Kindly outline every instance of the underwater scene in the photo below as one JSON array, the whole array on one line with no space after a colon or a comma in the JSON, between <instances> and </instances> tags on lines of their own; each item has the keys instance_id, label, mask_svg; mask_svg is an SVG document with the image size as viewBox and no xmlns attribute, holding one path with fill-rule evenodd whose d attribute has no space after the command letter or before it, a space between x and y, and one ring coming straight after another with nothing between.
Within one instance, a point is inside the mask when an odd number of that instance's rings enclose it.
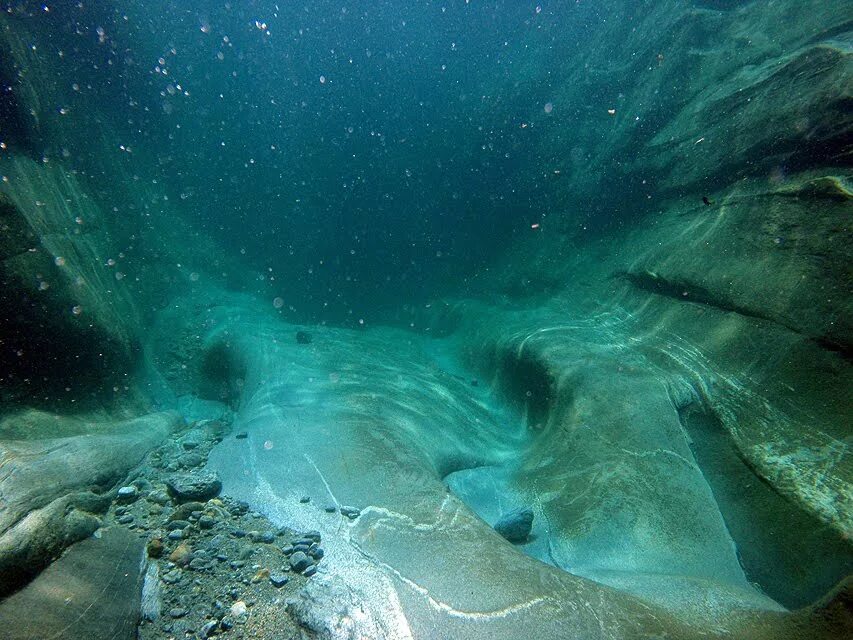
<instances>
[{"instance_id":1,"label":"underwater scene","mask_svg":"<svg viewBox=\"0 0 853 640\"><path fill-rule=\"evenodd\" d=\"M0 640L825 640L853 637L853 0L0 0Z\"/></svg>"}]
</instances>

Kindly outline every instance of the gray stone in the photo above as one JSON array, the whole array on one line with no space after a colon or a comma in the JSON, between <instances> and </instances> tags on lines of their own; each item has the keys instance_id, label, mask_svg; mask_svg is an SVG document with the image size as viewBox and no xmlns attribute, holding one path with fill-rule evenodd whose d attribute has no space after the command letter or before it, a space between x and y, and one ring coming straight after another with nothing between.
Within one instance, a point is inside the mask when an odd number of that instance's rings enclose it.
<instances>
[{"instance_id":1,"label":"gray stone","mask_svg":"<svg viewBox=\"0 0 853 640\"><path fill-rule=\"evenodd\" d=\"M216 520L212 517L207 515L203 515L198 519L198 524L199 528L204 529L210 529L215 526Z\"/></svg>"},{"instance_id":2,"label":"gray stone","mask_svg":"<svg viewBox=\"0 0 853 640\"><path fill-rule=\"evenodd\" d=\"M135 486L129 485L131 486L124 486L119 488L117 492L117 501L124 503L130 503L134 501L138 498L139 492Z\"/></svg>"},{"instance_id":3,"label":"gray stone","mask_svg":"<svg viewBox=\"0 0 853 640\"><path fill-rule=\"evenodd\" d=\"M173 569L162 575L161 579L168 584L175 584L180 581L181 577L181 571L178 569Z\"/></svg>"},{"instance_id":4,"label":"gray stone","mask_svg":"<svg viewBox=\"0 0 853 640\"><path fill-rule=\"evenodd\" d=\"M183 530L179 529L176 529L169 532L167 536L169 540L180 540L184 538Z\"/></svg>"},{"instance_id":5,"label":"gray stone","mask_svg":"<svg viewBox=\"0 0 853 640\"><path fill-rule=\"evenodd\" d=\"M124 525L131 524L134 520L134 516L130 514L125 514L118 518L117 522Z\"/></svg>"},{"instance_id":6,"label":"gray stone","mask_svg":"<svg viewBox=\"0 0 853 640\"><path fill-rule=\"evenodd\" d=\"M354 507L348 506L340 506L340 513L346 517L352 520L356 519L360 514L360 509Z\"/></svg>"},{"instance_id":7,"label":"gray stone","mask_svg":"<svg viewBox=\"0 0 853 640\"><path fill-rule=\"evenodd\" d=\"M215 632L219 624L217 620L213 620L207 622L202 628L199 633L201 638L205 639L211 637Z\"/></svg>"},{"instance_id":8,"label":"gray stone","mask_svg":"<svg viewBox=\"0 0 853 640\"><path fill-rule=\"evenodd\" d=\"M178 607L170 609L169 614L171 618L177 619L182 618L187 615L188 611L186 609Z\"/></svg>"},{"instance_id":9,"label":"gray stone","mask_svg":"<svg viewBox=\"0 0 853 640\"><path fill-rule=\"evenodd\" d=\"M270 581L275 587L279 588L285 585L289 581L288 577L282 574L275 573L270 575Z\"/></svg>"},{"instance_id":10,"label":"gray stone","mask_svg":"<svg viewBox=\"0 0 853 640\"><path fill-rule=\"evenodd\" d=\"M177 475L170 477L166 483L168 491L178 502L197 501L204 501L216 497L220 493L222 485L216 472L205 471L196 473Z\"/></svg>"},{"instance_id":11,"label":"gray stone","mask_svg":"<svg viewBox=\"0 0 853 640\"><path fill-rule=\"evenodd\" d=\"M528 508L520 508L506 514L495 524L494 528L498 533L509 541L515 543L526 541L531 531L534 515L532 510Z\"/></svg>"},{"instance_id":12,"label":"gray stone","mask_svg":"<svg viewBox=\"0 0 853 640\"><path fill-rule=\"evenodd\" d=\"M289 557L289 562L291 569L297 572L302 572L310 566L312 562L308 555L301 551L296 551Z\"/></svg>"}]
</instances>

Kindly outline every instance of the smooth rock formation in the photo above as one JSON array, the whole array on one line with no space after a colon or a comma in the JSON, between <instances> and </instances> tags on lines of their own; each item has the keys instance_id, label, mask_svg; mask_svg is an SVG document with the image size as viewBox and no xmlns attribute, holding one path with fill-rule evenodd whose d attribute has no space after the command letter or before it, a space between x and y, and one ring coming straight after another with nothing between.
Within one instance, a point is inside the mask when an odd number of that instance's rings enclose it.
<instances>
[{"instance_id":1,"label":"smooth rock formation","mask_svg":"<svg viewBox=\"0 0 853 640\"><path fill-rule=\"evenodd\" d=\"M144 544L137 535L122 528L103 529L99 537L91 537L74 545L24 589L0 602L0 634L6 640L42 640L49 638L56 640L136 640L143 580L141 561Z\"/></svg>"},{"instance_id":2,"label":"smooth rock formation","mask_svg":"<svg viewBox=\"0 0 853 640\"><path fill-rule=\"evenodd\" d=\"M22 585L40 571L68 546L91 535L101 525L97 516L107 508L113 497L111 492L143 458L154 447L161 443L183 420L178 414L165 412L109 425L109 433L54 439L0 441L0 582L0 593L6 594ZM56 417L44 416L45 420L53 422ZM108 430L102 424L97 430Z\"/></svg>"}]
</instances>

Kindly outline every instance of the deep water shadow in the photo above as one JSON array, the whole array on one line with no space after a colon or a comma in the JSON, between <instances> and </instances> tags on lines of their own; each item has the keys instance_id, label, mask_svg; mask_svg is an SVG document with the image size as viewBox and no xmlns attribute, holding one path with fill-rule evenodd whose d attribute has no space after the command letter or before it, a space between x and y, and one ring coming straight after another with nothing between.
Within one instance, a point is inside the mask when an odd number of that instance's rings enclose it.
<instances>
[{"instance_id":1,"label":"deep water shadow","mask_svg":"<svg viewBox=\"0 0 853 640\"><path fill-rule=\"evenodd\" d=\"M680 411L680 420L691 439L691 449L712 490L728 529L737 546L739 560L748 579L781 604L792 609L804 606L820 598L853 570L853 547L830 528L786 499L755 474L740 456L726 429L713 414L694 405Z\"/></svg>"}]
</instances>

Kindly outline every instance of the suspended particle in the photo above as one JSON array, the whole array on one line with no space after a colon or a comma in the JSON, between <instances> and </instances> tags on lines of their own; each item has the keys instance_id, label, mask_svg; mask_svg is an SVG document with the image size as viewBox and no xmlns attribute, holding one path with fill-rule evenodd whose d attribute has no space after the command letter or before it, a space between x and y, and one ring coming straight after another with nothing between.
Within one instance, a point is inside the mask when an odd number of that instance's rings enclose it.
<instances>
[{"instance_id":1,"label":"suspended particle","mask_svg":"<svg viewBox=\"0 0 853 640\"><path fill-rule=\"evenodd\" d=\"M280 309L284 306L284 302L283 298L279 297L275 297L273 301L273 305L275 309Z\"/></svg>"},{"instance_id":2,"label":"suspended particle","mask_svg":"<svg viewBox=\"0 0 853 640\"><path fill-rule=\"evenodd\" d=\"M65 257L57 256L54 260L55 265L60 267L65 265L66 262L64 258Z\"/></svg>"},{"instance_id":3,"label":"suspended particle","mask_svg":"<svg viewBox=\"0 0 853 640\"><path fill-rule=\"evenodd\" d=\"M195 282L199 281L199 274L195 272L191 272L189 276L190 281Z\"/></svg>"},{"instance_id":4,"label":"suspended particle","mask_svg":"<svg viewBox=\"0 0 853 640\"><path fill-rule=\"evenodd\" d=\"M72 307L72 314L76 316L77 316L81 315L83 311L82 306L78 305L76 305Z\"/></svg>"}]
</instances>

